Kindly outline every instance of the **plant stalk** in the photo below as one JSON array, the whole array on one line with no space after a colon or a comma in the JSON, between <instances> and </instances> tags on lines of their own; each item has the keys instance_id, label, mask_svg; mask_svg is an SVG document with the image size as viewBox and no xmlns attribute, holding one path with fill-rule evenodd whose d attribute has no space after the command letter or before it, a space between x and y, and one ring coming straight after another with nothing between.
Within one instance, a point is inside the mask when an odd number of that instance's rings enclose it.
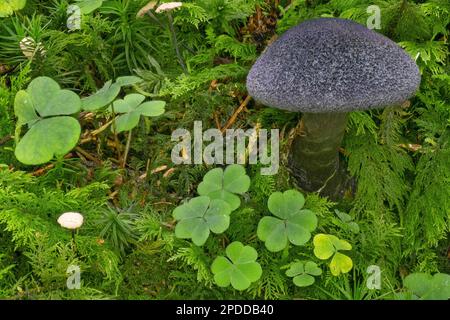
<instances>
[{"instance_id":1,"label":"plant stalk","mask_svg":"<svg viewBox=\"0 0 450 320\"><path fill-rule=\"evenodd\" d=\"M75 237L76 230L74 229L71 230L72 238L72 247L75 254L77 253L77 249Z\"/></svg>"},{"instance_id":2,"label":"plant stalk","mask_svg":"<svg viewBox=\"0 0 450 320\"><path fill-rule=\"evenodd\" d=\"M111 108L113 117L112 124L113 132L116 145L116 149L118 154L119 163L121 161L122 157L121 155L120 144L117 133L115 119L116 121L116 115L115 113L113 104L111 104Z\"/></svg>"},{"instance_id":3,"label":"plant stalk","mask_svg":"<svg viewBox=\"0 0 450 320\"><path fill-rule=\"evenodd\" d=\"M129 151L131 143L132 134L132 130L130 130L128 134L127 142L125 152L123 158L122 168L125 168L127 161Z\"/></svg>"},{"instance_id":4,"label":"plant stalk","mask_svg":"<svg viewBox=\"0 0 450 320\"><path fill-rule=\"evenodd\" d=\"M347 113L304 113L300 123L300 129L292 144L288 160L289 164L289 168L296 181L297 185L304 190L310 192L317 192L323 196L327 196L331 199L336 199L342 197L344 190L347 178L339 163L339 149L345 132L348 115Z\"/></svg>"},{"instance_id":5,"label":"plant stalk","mask_svg":"<svg viewBox=\"0 0 450 320\"><path fill-rule=\"evenodd\" d=\"M183 70L183 72L187 75L188 73L187 69L180 52L176 35L174 27L172 15L169 11L167 14L168 19L168 23L171 37L172 44L175 50L179 63Z\"/></svg>"}]
</instances>

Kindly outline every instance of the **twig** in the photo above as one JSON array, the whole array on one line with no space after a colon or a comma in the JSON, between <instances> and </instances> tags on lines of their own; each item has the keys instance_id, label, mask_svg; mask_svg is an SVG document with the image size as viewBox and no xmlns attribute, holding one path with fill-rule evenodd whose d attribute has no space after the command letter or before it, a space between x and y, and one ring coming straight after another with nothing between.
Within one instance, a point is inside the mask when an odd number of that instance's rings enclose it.
<instances>
[{"instance_id":1,"label":"twig","mask_svg":"<svg viewBox=\"0 0 450 320\"><path fill-rule=\"evenodd\" d=\"M46 171L53 169L55 166L55 164L53 163L50 164L42 168L38 169L32 173L30 174L33 176L39 176L43 175ZM70 153L66 155L65 154L64 159L69 159L73 157L73 155L74 154Z\"/></svg>"},{"instance_id":2,"label":"twig","mask_svg":"<svg viewBox=\"0 0 450 320\"><path fill-rule=\"evenodd\" d=\"M100 160L93 156L83 149L80 147L78 146L74 149L86 158L98 164L101 164L101 160Z\"/></svg>"},{"instance_id":3,"label":"twig","mask_svg":"<svg viewBox=\"0 0 450 320\"><path fill-rule=\"evenodd\" d=\"M108 122L101 127L91 132L91 135L95 136L99 134L109 127L113 122L113 120L112 120Z\"/></svg>"},{"instance_id":4,"label":"twig","mask_svg":"<svg viewBox=\"0 0 450 320\"><path fill-rule=\"evenodd\" d=\"M165 201L162 201L158 202L152 203L152 205L156 205L165 204L170 205L174 205L176 204L169 202Z\"/></svg>"},{"instance_id":5,"label":"twig","mask_svg":"<svg viewBox=\"0 0 450 320\"><path fill-rule=\"evenodd\" d=\"M8 135L0 139L0 145L2 145L11 140L12 138L12 136L10 135Z\"/></svg>"},{"instance_id":6,"label":"twig","mask_svg":"<svg viewBox=\"0 0 450 320\"><path fill-rule=\"evenodd\" d=\"M248 96L246 98L241 104L237 110L236 108L236 110L226 124L221 130L222 134L223 133L235 122L237 117L248 104L250 102L251 98L252 97Z\"/></svg>"},{"instance_id":7,"label":"twig","mask_svg":"<svg viewBox=\"0 0 450 320\"><path fill-rule=\"evenodd\" d=\"M217 129L221 131L222 130L221 127L218 117L217 112L215 112L214 115L214 119Z\"/></svg>"}]
</instances>

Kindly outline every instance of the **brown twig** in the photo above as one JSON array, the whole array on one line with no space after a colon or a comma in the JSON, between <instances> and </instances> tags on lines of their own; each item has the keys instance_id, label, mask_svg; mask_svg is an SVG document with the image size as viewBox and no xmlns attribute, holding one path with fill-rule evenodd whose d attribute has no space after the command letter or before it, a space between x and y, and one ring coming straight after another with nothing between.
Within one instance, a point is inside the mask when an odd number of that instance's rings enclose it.
<instances>
[{"instance_id":1,"label":"brown twig","mask_svg":"<svg viewBox=\"0 0 450 320\"><path fill-rule=\"evenodd\" d=\"M33 176L39 176L43 175L46 171L53 169L55 166L55 164L53 163L50 164L42 168L38 169L32 173L30 174ZM70 153L66 155L65 154L64 159L69 159L73 157L73 155L74 154Z\"/></svg>"},{"instance_id":2,"label":"brown twig","mask_svg":"<svg viewBox=\"0 0 450 320\"><path fill-rule=\"evenodd\" d=\"M226 124L221 130L222 133L226 132L224 131L231 127L234 122L236 121L237 117L248 104L250 102L251 98L250 96L247 96L243 102L241 104L236 110Z\"/></svg>"},{"instance_id":3,"label":"brown twig","mask_svg":"<svg viewBox=\"0 0 450 320\"><path fill-rule=\"evenodd\" d=\"M156 205L165 204L170 205L174 205L176 204L169 202L165 201L162 201L158 202L152 203L152 205Z\"/></svg>"},{"instance_id":4,"label":"brown twig","mask_svg":"<svg viewBox=\"0 0 450 320\"><path fill-rule=\"evenodd\" d=\"M91 135L94 136L95 136L99 134L109 127L113 122L113 120L111 120L105 124L101 127L91 132Z\"/></svg>"},{"instance_id":5,"label":"brown twig","mask_svg":"<svg viewBox=\"0 0 450 320\"><path fill-rule=\"evenodd\" d=\"M101 160L98 159L80 147L78 145L75 150L86 158L98 164L101 164Z\"/></svg>"},{"instance_id":6,"label":"brown twig","mask_svg":"<svg viewBox=\"0 0 450 320\"><path fill-rule=\"evenodd\" d=\"M217 128L218 130L222 131L219 119L218 120L218 115L216 111L213 116L214 116L214 120Z\"/></svg>"},{"instance_id":7,"label":"brown twig","mask_svg":"<svg viewBox=\"0 0 450 320\"><path fill-rule=\"evenodd\" d=\"M0 145L2 145L11 140L12 138L12 136L10 135L8 135L0 139Z\"/></svg>"}]
</instances>

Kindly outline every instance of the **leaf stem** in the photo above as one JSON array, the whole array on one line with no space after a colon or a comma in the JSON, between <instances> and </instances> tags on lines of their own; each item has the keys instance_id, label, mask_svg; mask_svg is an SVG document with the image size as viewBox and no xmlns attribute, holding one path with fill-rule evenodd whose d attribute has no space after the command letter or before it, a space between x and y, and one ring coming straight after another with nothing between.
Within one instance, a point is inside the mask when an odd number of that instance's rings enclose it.
<instances>
[{"instance_id":1,"label":"leaf stem","mask_svg":"<svg viewBox=\"0 0 450 320\"><path fill-rule=\"evenodd\" d=\"M113 118L112 126L113 130L116 147L119 163L122 158L121 154L120 145L116 128L116 124L115 119L116 121L116 115L115 113L113 104L111 102L111 107Z\"/></svg>"},{"instance_id":2,"label":"leaf stem","mask_svg":"<svg viewBox=\"0 0 450 320\"><path fill-rule=\"evenodd\" d=\"M132 135L132 129L131 129L128 134L127 142L125 152L123 157L122 168L125 168L127 160L130 147Z\"/></svg>"},{"instance_id":3,"label":"leaf stem","mask_svg":"<svg viewBox=\"0 0 450 320\"><path fill-rule=\"evenodd\" d=\"M71 230L72 238L72 247L75 254L77 253L77 249L75 237L75 231L76 233L75 229L73 229Z\"/></svg>"}]
</instances>

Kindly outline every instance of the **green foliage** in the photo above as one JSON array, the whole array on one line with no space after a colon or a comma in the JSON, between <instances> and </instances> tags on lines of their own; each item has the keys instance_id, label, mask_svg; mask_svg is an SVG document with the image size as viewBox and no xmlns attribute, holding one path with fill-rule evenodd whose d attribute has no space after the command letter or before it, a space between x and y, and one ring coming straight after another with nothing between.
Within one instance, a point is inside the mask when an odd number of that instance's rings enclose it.
<instances>
[{"instance_id":1,"label":"green foliage","mask_svg":"<svg viewBox=\"0 0 450 320\"><path fill-rule=\"evenodd\" d=\"M0 228L9 235L11 243L18 252L24 252L30 263L30 271L23 275L30 280L35 276L41 285L50 288L52 283L57 282L57 288L65 289L65 281L58 281L66 277L66 269L69 265L79 263L86 274L84 286L88 287L93 286L103 290L110 284L119 282L121 278L119 267L119 258L106 244L101 246L98 242L98 229L89 229L90 221L98 215L98 210L105 205L107 185L100 183L96 183L80 188L74 188L67 192L54 188L48 188L43 185L42 181L22 172L16 172L3 168L0 172ZM88 225L80 230L77 236L77 248L80 258L75 258L70 239L70 234L56 223L57 216L66 211L78 211L83 213Z\"/></svg>"},{"instance_id":2,"label":"green foliage","mask_svg":"<svg viewBox=\"0 0 450 320\"><path fill-rule=\"evenodd\" d=\"M24 8L26 4L26 0L6 0L1 4L0 5L0 18L3 17L9 16L9 15L13 14L14 11L16 11L20 10Z\"/></svg>"},{"instance_id":3,"label":"green foliage","mask_svg":"<svg viewBox=\"0 0 450 320\"><path fill-rule=\"evenodd\" d=\"M18 142L15 152L17 159L24 164L33 165L45 163L51 160L54 156L61 157L75 147L81 132L81 128L77 120L67 116L78 112L82 106L79 97L71 91L67 90L61 90L58 84L50 78L46 77L38 77L31 82L26 90L19 91L16 95L14 106L15 113L18 119L16 134L19 134L21 126L26 125L31 129Z\"/></svg>"},{"instance_id":4,"label":"green foliage","mask_svg":"<svg viewBox=\"0 0 450 320\"><path fill-rule=\"evenodd\" d=\"M210 170L204 177L202 183L199 184L197 191L202 196L207 196L212 199L219 199L223 200L229 204L231 211L237 210L241 203L239 196L236 194L242 194L249 190L250 184L250 178L246 175L245 170L241 165L230 165L225 170L218 168Z\"/></svg>"},{"instance_id":5,"label":"green foliage","mask_svg":"<svg viewBox=\"0 0 450 320\"><path fill-rule=\"evenodd\" d=\"M95 93L89 96L82 99L82 109L86 111L95 111L105 107L110 104L115 100L118 95L120 91L121 86L117 82L113 84L111 79L104 84L102 88Z\"/></svg>"},{"instance_id":6,"label":"green foliage","mask_svg":"<svg viewBox=\"0 0 450 320\"><path fill-rule=\"evenodd\" d=\"M63 156L76 146L81 132L79 124L74 118L61 116L42 120L33 125L27 133L19 142L15 151L15 155L20 162L29 165L36 165L48 162L56 156L58 158Z\"/></svg>"},{"instance_id":7,"label":"green foliage","mask_svg":"<svg viewBox=\"0 0 450 320\"><path fill-rule=\"evenodd\" d=\"M82 14L88 14L102 6L103 0L76 0L75 6L76 4L80 9Z\"/></svg>"},{"instance_id":8,"label":"green foliage","mask_svg":"<svg viewBox=\"0 0 450 320\"><path fill-rule=\"evenodd\" d=\"M160 115L164 113L165 101L154 101L144 102L145 96L138 94L130 94L121 99L116 100L113 104L113 108L114 112L120 114L114 121L115 123L115 128L117 133L125 131L130 131L138 125L141 116L150 117L155 117Z\"/></svg>"},{"instance_id":9,"label":"green foliage","mask_svg":"<svg viewBox=\"0 0 450 320\"><path fill-rule=\"evenodd\" d=\"M267 216L262 218L259 223L257 233L260 240L265 242L266 247L270 251L275 252L283 250L287 246L289 242L297 246L305 244L311 237L311 232L315 230L317 226L317 216L311 211L302 209L305 202L303 195L295 190L288 190L283 193L279 192L274 193L269 197L268 204L269 211L274 214L277 218Z\"/></svg>"},{"instance_id":10,"label":"green foliage","mask_svg":"<svg viewBox=\"0 0 450 320\"><path fill-rule=\"evenodd\" d=\"M226 287L230 285L237 290L246 290L251 284L251 283L256 281L261 277L262 271L260 264L256 262L258 255L255 249L250 246L245 246L240 242L232 242L226 249L226 257L220 256L215 259L211 267L216 284L222 287Z\"/></svg>"},{"instance_id":11,"label":"green foliage","mask_svg":"<svg viewBox=\"0 0 450 320\"><path fill-rule=\"evenodd\" d=\"M335 212L339 219L339 221L334 223L337 224L343 229L345 229L349 230L354 233L359 233L360 231L359 225L356 222L352 221L354 219L348 214L340 211L336 209Z\"/></svg>"},{"instance_id":12,"label":"green foliage","mask_svg":"<svg viewBox=\"0 0 450 320\"><path fill-rule=\"evenodd\" d=\"M135 242L137 235L135 231L135 226L136 214L125 212L118 212L109 207L108 209L102 211L102 215L96 220L96 224L101 230L98 236L107 240L112 246L114 248L123 255L125 253L125 249Z\"/></svg>"},{"instance_id":13,"label":"green foliage","mask_svg":"<svg viewBox=\"0 0 450 320\"><path fill-rule=\"evenodd\" d=\"M373 0L264 1L260 0L185 0L180 8L168 14L156 14L155 9L142 16L138 12L149 0L75 1L28 1L26 7L0 19L0 154L0 178L0 297L8 299L378 299L393 296L398 299L423 298L415 291L441 285L428 275L449 273L447 257L450 203L450 106L449 45L450 3L446 0ZM381 29L374 30L398 42L418 64L423 79L416 97L401 105L363 112L351 112L340 159L354 179L344 199L334 202L315 194L304 194L299 211L310 210L317 218L317 231L328 238L316 247L312 240L301 246L291 246L288 239L280 251L274 252L258 239L258 222L270 219L273 232L290 212L278 212L286 204L266 207L271 194L294 188L285 161L294 129L301 115L263 106L252 101L235 113L246 97L245 80L250 65L274 38L301 21L319 17L339 17L367 24L369 4L381 8ZM201 165L174 167L171 161L171 133L177 128L190 128L194 120L202 120L204 128L280 128L280 169L277 175L265 176L260 173L261 164L216 169ZM60 159L69 149L62 150L58 160L42 168L25 167L14 158L14 141L23 141L35 126L40 137L36 140L45 147L33 152L34 158L53 143L47 124L68 130L67 119L82 129L76 140L80 145L64 159ZM229 206L228 214L208 219L198 211L192 220L208 221L208 234L218 226L222 231L204 240L201 247L175 236L186 219L174 220L174 212L191 204L181 199L197 199L198 194L218 204L217 213ZM51 114L56 110L73 111L68 103L54 103L58 94L50 94L50 90L40 90L47 99L39 102L39 110L26 103L30 80L47 76L82 99L82 109L68 114ZM240 279L234 262L223 252L234 241L254 247L262 275L256 279ZM66 211L82 212L86 222L77 234L77 254L72 249L70 234L56 223L57 216ZM136 110L146 103L142 98L167 102L163 115L149 119ZM81 266L82 284L80 291L66 289L67 267L74 264ZM81 30L67 30L67 10L70 3L82 6ZM368 290L366 283L369 265L378 265L382 271L380 290ZM306 265L317 264L319 268L333 261L333 266L319 277L306 272ZM120 122L124 117L131 118L124 130L133 128L133 135L111 135L111 124L122 132ZM333 241L342 244L340 239L348 239L352 249L348 257L337 250ZM216 274L211 267L215 258L222 255L226 262ZM317 248L330 249L331 255L323 261L314 256ZM420 276L407 276L402 290L402 277L409 272L427 273ZM227 287L215 285L219 273ZM14 127L27 127L24 138ZM233 281L247 289L233 291ZM141 102L129 105L128 100L134 96ZM18 171L22 168L34 170L33 175ZM225 218L230 221L227 229L221 225ZM185 73L179 63L180 57L186 65ZM129 160L122 164L124 149ZM0 10L12 3L3 1Z\"/></svg>"},{"instance_id":14,"label":"green foliage","mask_svg":"<svg viewBox=\"0 0 450 320\"><path fill-rule=\"evenodd\" d=\"M209 237L210 231L217 234L225 231L229 227L231 210L227 202L219 199L212 199L206 196L202 196L191 199L187 204L184 204L176 208L173 213L174 218L179 221L175 229L176 236L180 238L191 238L194 243L199 246L203 245Z\"/></svg>"},{"instance_id":15,"label":"green foliage","mask_svg":"<svg viewBox=\"0 0 450 320\"><path fill-rule=\"evenodd\" d=\"M405 177L407 170L413 170L412 162L408 154L403 150L394 145L378 144L378 138L367 133L363 135L354 135L345 143L350 152L348 165L350 173L358 178L358 188L356 193L354 211L359 212L366 210L376 210L381 212L386 210L385 203L388 203L388 210L393 209L402 210L409 187ZM390 125L390 129L396 126Z\"/></svg>"},{"instance_id":16,"label":"green foliage","mask_svg":"<svg viewBox=\"0 0 450 320\"><path fill-rule=\"evenodd\" d=\"M404 280L404 285L410 292L397 294L397 298L399 297L403 298L409 294L411 295L413 299L428 300L446 300L450 299L450 275L441 273L437 273L432 276L432 275L424 273L415 273L407 275Z\"/></svg>"},{"instance_id":17,"label":"green foliage","mask_svg":"<svg viewBox=\"0 0 450 320\"><path fill-rule=\"evenodd\" d=\"M306 287L314 284L315 280L314 276L318 276L322 274L322 270L317 266L317 264L311 261L298 261L291 264L286 272L286 276L294 278L293 279L294 284L299 287Z\"/></svg>"},{"instance_id":18,"label":"green foliage","mask_svg":"<svg viewBox=\"0 0 450 320\"><path fill-rule=\"evenodd\" d=\"M196 245L192 245L187 248L184 247L179 249L167 262L181 260L187 265L192 267L192 269L197 271L197 275L195 280L202 283L207 286L211 285L213 281L210 268L209 260L206 256L202 248Z\"/></svg>"},{"instance_id":19,"label":"green foliage","mask_svg":"<svg viewBox=\"0 0 450 320\"><path fill-rule=\"evenodd\" d=\"M330 264L330 268L331 272L334 276L338 276L342 273L347 273L352 269L353 265L352 259L338 251L343 250L351 250L352 246L346 240L341 240L335 236L331 235L323 234L318 234L314 236L313 244L314 242L314 255L318 258L322 260L326 260L332 257Z\"/></svg>"},{"instance_id":20,"label":"green foliage","mask_svg":"<svg viewBox=\"0 0 450 320\"><path fill-rule=\"evenodd\" d=\"M210 68L206 68L196 72L195 74L187 75L181 75L174 80L167 79L164 83L158 95L165 96L170 96L174 98L180 98L205 85L205 84L214 80L223 80L232 77L233 79L242 78L246 75L247 69L236 63L225 64Z\"/></svg>"}]
</instances>

